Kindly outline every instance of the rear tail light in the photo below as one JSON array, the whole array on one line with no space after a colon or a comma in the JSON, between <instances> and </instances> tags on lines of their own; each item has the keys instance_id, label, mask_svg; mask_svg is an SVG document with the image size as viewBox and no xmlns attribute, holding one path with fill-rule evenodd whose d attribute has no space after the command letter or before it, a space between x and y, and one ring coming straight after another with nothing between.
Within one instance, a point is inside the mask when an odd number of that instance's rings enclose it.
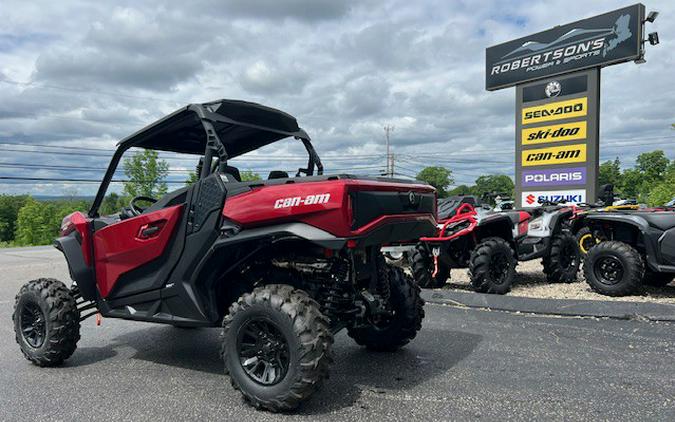
<instances>
[{"instance_id":1,"label":"rear tail light","mask_svg":"<svg viewBox=\"0 0 675 422\"><path fill-rule=\"evenodd\" d=\"M75 224L73 223L71 217L72 214L63 218L60 228L60 236L66 236L73 232L76 228Z\"/></svg>"}]
</instances>

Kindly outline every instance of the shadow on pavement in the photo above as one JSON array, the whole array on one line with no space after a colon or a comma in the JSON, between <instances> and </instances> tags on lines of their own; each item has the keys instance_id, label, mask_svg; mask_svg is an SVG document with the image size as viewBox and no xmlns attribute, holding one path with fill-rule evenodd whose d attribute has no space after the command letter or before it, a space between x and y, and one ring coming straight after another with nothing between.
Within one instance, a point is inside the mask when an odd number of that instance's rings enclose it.
<instances>
[{"instance_id":1,"label":"shadow on pavement","mask_svg":"<svg viewBox=\"0 0 675 422\"><path fill-rule=\"evenodd\" d=\"M336 336L336 342L333 348L334 365L331 369L330 377L313 397L295 412L302 414L313 415L328 413L347 407L357 405L364 391L374 394L383 394L395 391L404 392L436 376L448 376L447 372L459 362L471 354L481 340L481 336L462 332L423 328L416 339L399 351L387 353L372 352L356 345L343 331ZM118 353L117 349L131 347L134 351L131 358L164 365L223 376L223 383L230 384L223 372L223 364L219 354L221 345L219 329L179 329L174 327L157 325L126 333L114 338L112 344L101 347L80 347L65 365L72 367L90 365L115 357Z\"/></svg>"}]
</instances>

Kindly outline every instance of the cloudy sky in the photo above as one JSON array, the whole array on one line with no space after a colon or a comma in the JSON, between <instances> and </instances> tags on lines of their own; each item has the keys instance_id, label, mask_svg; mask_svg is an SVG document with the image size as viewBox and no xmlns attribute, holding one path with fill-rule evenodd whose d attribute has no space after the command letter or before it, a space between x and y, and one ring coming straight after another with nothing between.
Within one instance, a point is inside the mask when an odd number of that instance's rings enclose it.
<instances>
[{"instance_id":1,"label":"cloudy sky","mask_svg":"<svg viewBox=\"0 0 675 422\"><path fill-rule=\"evenodd\" d=\"M56 2L2 0L0 14L0 176L100 179L116 141L184 104L224 98L246 99L279 108L295 115L313 139L327 170L378 173L384 166L384 125L395 126L391 139L398 173L412 176L425 165L445 165L455 173L456 184L470 183L481 173L513 174L515 89L488 92L484 90L484 51L488 46L631 4L606 0L472 1L208 0L154 2L144 0L105 2L63 0ZM669 46L675 27L675 1L649 1L647 8L662 12L650 29L659 31L661 44L647 50L647 65L623 64L602 70L601 160L618 156L629 166L639 152L660 148L675 159L675 129L674 57ZM297 146L290 142L269 147L236 165L264 173L272 169L297 169ZM93 193L96 184L78 183L0 182L0 193L30 192L34 194ZM182 180L191 162L172 160L172 180Z\"/></svg>"}]
</instances>

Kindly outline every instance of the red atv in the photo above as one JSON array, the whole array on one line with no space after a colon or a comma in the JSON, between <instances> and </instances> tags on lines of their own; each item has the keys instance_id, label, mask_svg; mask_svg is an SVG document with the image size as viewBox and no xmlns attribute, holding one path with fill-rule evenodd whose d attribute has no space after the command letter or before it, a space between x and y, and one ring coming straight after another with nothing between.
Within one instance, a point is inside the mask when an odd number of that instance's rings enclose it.
<instances>
[{"instance_id":1,"label":"red atv","mask_svg":"<svg viewBox=\"0 0 675 422\"><path fill-rule=\"evenodd\" d=\"M224 100L186 106L121 141L88 214L76 213L65 217L55 246L65 255L73 282L71 287L49 277L26 283L17 294L13 318L17 341L25 357L40 367L58 365L75 352L82 320L97 313L105 317L170 324L182 327L223 327L222 357L233 386L254 406L275 411L294 408L316 390L328 373L333 335L344 327L356 342L373 350L390 351L403 346L415 337L424 315L419 289L400 269L388 267L379 251L382 245L414 241L435 232L435 190L429 186L387 179L370 179L344 175L324 176L322 164L308 137L291 115L250 102ZM200 158L198 182L157 199L137 197L118 215L99 217L99 207L123 154L132 147L191 154ZM285 138L296 139L307 150L308 162L293 178L278 170L267 181L241 182L238 171L227 160ZM153 204L144 208L143 201Z\"/></svg>"},{"instance_id":2,"label":"red atv","mask_svg":"<svg viewBox=\"0 0 675 422\"><path fill-rule=\"evenodd\" d=\"M515 268L518 261L526 261L543 258L544 271L549 281L558 282L570 282L576 279L580 261L576 239L569 231L568 224L574 213L574 208L558 204L548 203L528 211L516 210L494 212L480 206L479 202L453 199L439 203L439 219L438 232L434 237L422 237L411 259L413 276L421 287L443 287L449 277L451 268L468 268L472 285L477 292L504 294L509 291L515 277Z\"/></svg>"}]
</instances>

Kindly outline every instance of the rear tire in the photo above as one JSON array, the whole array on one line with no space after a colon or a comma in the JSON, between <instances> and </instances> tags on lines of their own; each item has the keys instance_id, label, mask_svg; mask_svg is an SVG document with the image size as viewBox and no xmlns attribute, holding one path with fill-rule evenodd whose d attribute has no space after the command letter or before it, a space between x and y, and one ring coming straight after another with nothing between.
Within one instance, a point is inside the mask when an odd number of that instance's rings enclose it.
<instances>
[{"instance_id":1,"label":"rear tire","mask_svg":"<svg viewBox=\"0 0 675 422\"><path fill-rule=\"evenodd\" d=\"M604 241L595 246L589 251L584 264L584 272L586 280L592 289L601 294L611 296L624 296L634 293L639 290L645 272L643 259L636 249L623 242L617 241Z\"/></svg>"},{"instance_id":2,"label":"rear tire","mask_svg":"<svg viewBox=\"0 0 675 422\"><path fill-rule=\"evenodd\" d=\"M655 272L649 269L646 269L644 274L643 283L647 285L658 287L662 287L667 285L671 283L675 278L675 274L671 273L663 273Z\"/></svg>"},{"instance_id":3,"label":"rear tire","mask_svg":"<svg viewBox=\"0 0 675 422\"><path fill-rule=\"evenodd\" d=\"M550 254L543 259L543 270L549 282L557 282L570 283L576 281L581 257L576 237L566 231L552 237Z\"/></svg>"},{"instance_id":4,"label":"rear tire","mask_svg":"<svg viewBox=\"0 0 675 422\"><path fill-rule=\"evenodd\" d=\"M404 274L402 270L398 268L388 267L390 287L390 303L393 314L388 320L378 324L374 323L366 327L348 328L348 334L356 343L374 351L394 351L402 347L415 338L417 333L421 328L422 321L425 315L424 310L424 301L420 295L420 289L410 277Z\"/></svg>"},{"instance_id":5,"label":"rear tire","mask_svg":"<svg viewBox=\"0 0 675 422\"><path fill-rule=\"evenodd\" d=\"M432 276L434 266L433 259L424 245L418 245L412 255L410 260L411 262L411 270L415 281L421 288L439 288L444 286L450 277L450 267L439 261L439 270L435 277Z\"/></svg>"},{"instance_id":6,"label":"rear tire","mask_svg":"<svg viewBox=\"0 0 675 422\"><path fill-rule=\"evenodd\" d=\"M80 315L70 290L59 280L44 278L31 281L24 285L16 296L13 317L16 341L25 357L34 364L43 367L59 365L73 354L80 338Z\"/></svg>"},{"instance_id":7,"label":"rear tire","mask_svg":"<svg viewBox=\"0 0 675 422\"><path fill-rule=\"evenodd\" d=\"M266 285L245 294L232 304L223 322L223 339L222 354L225 364L225 373L229 374L232 386L241 392L247 402L253 406L275 412L294 409L316 391L327 376L331 362L330 351L333 341L328 319L320 312L319 304L308 296L305 292L287 285Z\"/></svg>"},{"instance_id":8,"label":"rear tire","mask_svg":"<svg viewBox=\"0 0 675 422\"><path fill-rule=\"evenodd\" d=\"M510 291L515 275L515 267L516 265L515 254L512 247L506 240L496 237L490 237L481 241L471 254L469 266L469 275L472 285L477 292L486 293L504 294Z\"/></svg>"}]
</instances>

